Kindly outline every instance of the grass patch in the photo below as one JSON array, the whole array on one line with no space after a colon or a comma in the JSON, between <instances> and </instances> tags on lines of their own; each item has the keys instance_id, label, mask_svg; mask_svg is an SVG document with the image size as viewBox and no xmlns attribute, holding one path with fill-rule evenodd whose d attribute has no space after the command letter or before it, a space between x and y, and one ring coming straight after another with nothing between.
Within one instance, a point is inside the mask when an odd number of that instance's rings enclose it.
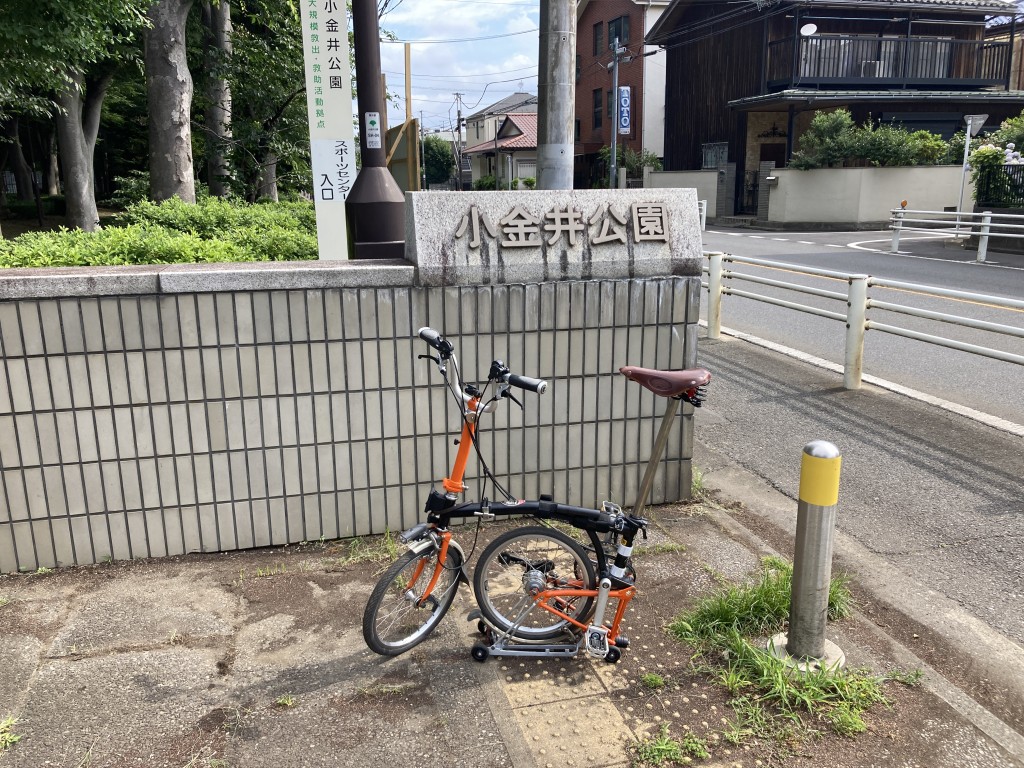
<instances>
[{"instance_id":1,"label":"grass patch","mask_svg":"<svg viewBox=\"0 0 1024 768\"><path fill-rule=\"evenodd\" d=\"M332 561L337 566L343 566L364 563L390 562L396 559L400 554L397 542L390 530L386 530L383 536L378 540L368 543L366 539L360 538L351 539L342 547L348 549Z\"/></svg>"},{"instance_id":2,"label":"grass patch","mask_svg":"<svg viewBox=\"0 0 1024 768\"><path fill-rule=\"evenodd\" d=\"M792 565L778 557L763 558L760 579L752 585L727 585L720 592L702 599L694 610L680 616L669 625L670 632L678 639L700 648L708 642L716 642L733 632L743 635L764 635L779 631L788 617L792 575ZM828 616L833 620L849 616L852 610L852 601L845 577L834 577L830 586Z\"/></svg>"},{"instance_id":3,"label":"grass patch","mask_svg":"<svg viewBox=\"0 0 1024 768\"><path fill-rule=\"evenodd\" d=\"M285 694L275 699L275 705L282 708L289 708L294 707L297 703L297 699L290 694Z\"/></svg>"},{"instance_id":4,"label":"grass patch","mask_svg":"<svg viewBox=\"0 0 1024 768\"><path fill-rule=\"evenodd\" d=\"M4 607L10 603L10 599L8 597L4 596L0 596L0 608Z\"/></svg>"},{"instance_id":5,"label":"grass patch","mask_svg":"<svg viewBox=\"0 0 1024 768\"><path fill-rule=\"evenodd\" d=\"M883 690L887 679L916 682L920 675L899 673L879 677L862 670L812 670L800 672L748 641L746 637L771 635L781 630L788 619L792 566L780 558L764 558L759 579L752 584L742 586L728 585L716 594L702 599L692 611L682 614L669 625L670 634L695 648L695 665L730 692L736 717L723 735L728 742L738 744L751 737L786 741L819 725L846 737L866 730L862 714L874 705L889 706ZM845 578L835 578L830 586L828 614L832 620L850 615L852 602Z\"/></svg>"},{"instance_id":6,"label":"grass patch","mask_svg":"<svg viewBox=\"0 0 1024 768\"><path fill-rule=\"evenodd\" d=\"M671 541L667 541L648 546L641 546L634 548L633 557L648 555L682 553L686 551L685 545Z\"/></svg>"},{"instance_id":7,"label":"grass patch","mask_svg":"<svg viewBox=\"0 0 1024 768\"><path fill-rule=\"evenodd\" d=\"M657 736L638 741L632 748L634 766L659 766L667 764L685 764L691 762L693 758L706 759L710 757L706 741L692 734L685 734L679 739L671 737L667 725L662 725Z\"/></svg>"},{"instance_id":8,"label":"grass patch","mask_svg":"<svg viewBox=\"0 0 1024 768\"><path fill-rule=\"evenodd\" d=\"M5 751L19 741L22 737L14 733L13 729L18 721L12 716L7 716L0 720L0 753Z\"/></svg>"},{"instance_id":9,"label":"grass patch","mask_svg":"<svg viewBox=\"0 0 1024 768\"><path fill-rule=\"evenodd\" d=\"M663 688L666 684L664 677L655 673L647 673L640 677L640 682L643 686L652 690L658 690Z\"/></svg>"},{"instance_id":10,"label":"grass patch","mask_svg":"<svg viewBox=\"0 0 1024 768\"><path fill-rule=\"evenodd\" d=\"M692 468L691 485L691 498L698 500L704 498L709 492L705 484L704 472L694 467Z\"/></svg>"}]
</instances>

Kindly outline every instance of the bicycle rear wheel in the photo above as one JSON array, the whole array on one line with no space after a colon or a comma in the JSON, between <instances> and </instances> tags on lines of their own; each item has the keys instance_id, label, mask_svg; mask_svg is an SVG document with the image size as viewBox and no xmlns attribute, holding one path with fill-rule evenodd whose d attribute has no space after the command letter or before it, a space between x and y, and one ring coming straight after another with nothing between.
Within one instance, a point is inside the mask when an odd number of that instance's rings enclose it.
<instances>
[{"instance_id":1,"label":"bicycle rear wheel","mask_svg":"<svg viewBox=\"0 0 1024 768\"><path fill-rule=\"evenodd\" d=\"M506 532L494 540L481 555L474 574L474 590L479 608L485 619L501 632L509 632L516 639L528 641L548 640L578 629L571 622L534 604L536 593L546 589L596 589L595 567L584 547L557 529L546 527L525 527ZM585 623L593 610L594 597L557 597L547 600L548 605L565 615Z\"/></svg>"},{"instance_id":2,"label":"bicycle rear wheel","mask_svg":"<svg viewBox=\"0 0 1024 768\"><path fill-rule=\"evenodd\" d=\"M408 551L389 567L375 587L367 603L363 618L363 637L369 648L380 655L396 656L409 650L424 640L442 619L452 604L457 592L463 557L456 548L450 547L436 584L430 595L423 601L423 596L433 576L439 551L433 548L424 552Z\"/></svg>"}]
</instances>

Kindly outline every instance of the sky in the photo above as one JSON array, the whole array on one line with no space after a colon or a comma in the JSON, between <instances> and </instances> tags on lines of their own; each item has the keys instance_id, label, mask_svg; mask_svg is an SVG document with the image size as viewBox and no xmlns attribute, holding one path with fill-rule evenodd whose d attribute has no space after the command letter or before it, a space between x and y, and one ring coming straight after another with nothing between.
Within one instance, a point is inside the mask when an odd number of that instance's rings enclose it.
<instances>
[{"instance_id":1,"label":"sky","mask_svg":"<svg viewBox=\"0 0 1024 768\"><path fill-rule=\"evenodd\" d=\"M401 125L406 115L404 42L411 42L412 109L414 118L422 117L426 130L455 128L458 102L454 93L459 93L463 118L517 91L537 94L539 0L405 0L379 20L382 33L391 32L401 43L381 42L381 61L389 93L394 97L388 106L388 126Z\"/></svg>"}]
</instances>

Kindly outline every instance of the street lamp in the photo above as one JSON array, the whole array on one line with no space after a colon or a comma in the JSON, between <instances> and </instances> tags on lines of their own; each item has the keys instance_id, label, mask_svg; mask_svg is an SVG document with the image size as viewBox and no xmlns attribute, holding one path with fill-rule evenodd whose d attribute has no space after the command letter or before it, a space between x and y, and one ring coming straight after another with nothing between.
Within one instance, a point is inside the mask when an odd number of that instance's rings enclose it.
<instances>
[{"instance_id":1,"label":"street lamp","mask_svg":"<svg viewBox=\"0 0 1024 768\"><path fill-rule=\"evenodd\" d=\"M955 236L959 238L964 193L971 139L979 132L988 118L988 114L981 114L979 115L966 115L964 119L966 123L965 142L959 195L958 200L956 230Z\"/></svg>"}]
</instances>

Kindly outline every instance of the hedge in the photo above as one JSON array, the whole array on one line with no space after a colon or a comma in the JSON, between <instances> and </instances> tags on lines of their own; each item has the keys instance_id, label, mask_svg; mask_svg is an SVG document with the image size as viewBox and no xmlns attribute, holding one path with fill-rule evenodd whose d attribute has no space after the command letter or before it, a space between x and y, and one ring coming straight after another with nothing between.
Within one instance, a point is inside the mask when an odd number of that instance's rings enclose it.
<instances>
[{"instance_id":1,"label":"hedge","mask_svg":"<svg viewBox=\"0 0 1024 768\"><path fill-rule=\"evenodd\" d=\"M12 241L0 240L0 267L32 267L223 262L312 260L318 257L313 204L303 202L246 204L211 198L194 205L176 199L160 203L145 202L133 205L122 215L119 226L110 226L89 234L80 230L24 234Z\"/></svg>"}]
</instances>

